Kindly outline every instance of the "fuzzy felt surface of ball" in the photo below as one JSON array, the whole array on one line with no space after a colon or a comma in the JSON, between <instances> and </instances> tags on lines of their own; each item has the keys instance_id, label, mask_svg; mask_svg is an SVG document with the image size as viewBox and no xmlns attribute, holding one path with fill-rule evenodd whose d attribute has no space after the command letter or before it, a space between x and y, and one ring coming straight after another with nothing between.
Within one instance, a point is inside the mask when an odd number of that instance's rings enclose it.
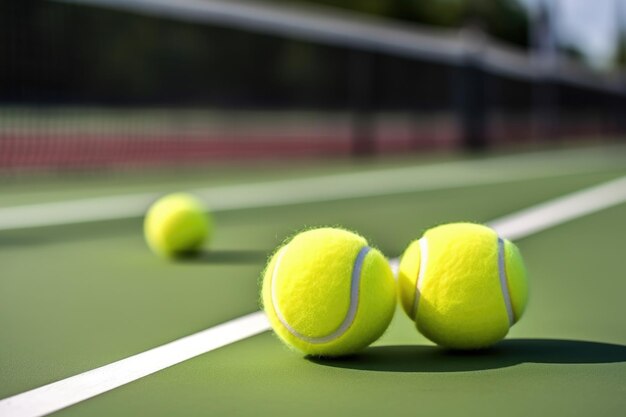
<instances>
[{"instance_id":1,"label":"fuzzy felt surface of ball","mask_svg":"<svg viewBox=\"0 0 626 417\"><path fill-rule=\"evenodd\" d=\"M457 349L475 349L487 347L504 338L512 325L520 319L526 307L528 296L528 285L526 269L519 250L512 242L501 238L489 227L471 223L453 223L435 227L426 231L420 239L412 242L402 256L399 267L398 282L401 305L410 318L414 320L419 331L430 340L442 346Z\"/></svg>"},{"instance_id":2,"label":"fuzzy felt surface of ball","mask_svg":"<svg viewBox=\"0 0 626 417\"><path fill-rule=\"evenodd\" d=\"M144 235L147 243L154 253L167 257L172 257L195 252L210 239L213 227L212 219L206 208L195 196L185 193L174 193L161 198L151 205L144 219Z\"/></svg>"},{"instance_id":3,"label":"fuzzy felt surface of ball","mask_svg":"<svg viewBox=\"0 0 626 417\"><path fill-rule=\"evenodd\" d=\"M364 348L379 338L387 328L395 311L396 301L396 283L386 258L377 250L369 246L366 239L354 233L338 228L320 228L306 231L298 234L278 249L270 260L263 274L262 299L265 312L275 332L283 342L307 355L318 356L339 356L352 354Z\"/></svg>"}]
</instances>

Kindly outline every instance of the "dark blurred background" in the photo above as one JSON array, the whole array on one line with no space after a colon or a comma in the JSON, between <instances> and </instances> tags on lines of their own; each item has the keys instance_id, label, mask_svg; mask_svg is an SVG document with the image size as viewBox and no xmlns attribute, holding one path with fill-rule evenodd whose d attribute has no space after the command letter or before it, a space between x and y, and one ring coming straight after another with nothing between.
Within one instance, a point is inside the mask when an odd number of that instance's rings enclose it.
<instances>
[{"instance_id":1,"label":"dark blurred background","mask_svg":"<svg viewBox=\"0 0 626 417\"><path fill-rule=\"evenodd\" d=\"M82 170L208 163L255 159L269 160L354 155L360 156L441 150L485 151L490 149L559 146L569 143L619 140L626 128L621 112L626 102L626 91L622 71L626 57L623 0L581 1L501 0L311 0L237 1L183 0L176 2L141 0L24 1L0 0L0 173L78 169Z\"/></svg>"}]
</instances>

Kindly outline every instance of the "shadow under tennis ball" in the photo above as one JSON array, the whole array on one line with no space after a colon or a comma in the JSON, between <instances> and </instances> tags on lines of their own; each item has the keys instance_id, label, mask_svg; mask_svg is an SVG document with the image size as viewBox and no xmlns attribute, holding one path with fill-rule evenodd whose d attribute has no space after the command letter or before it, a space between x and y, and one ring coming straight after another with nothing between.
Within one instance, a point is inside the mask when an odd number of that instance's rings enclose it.
<instances>
[{"instance_id":1,"label":"shadow under tennis ball","mask_svg":"<svg viewBox=\"0 0 626 417\"><path fill-rule=\"evenodd\" d=\"M266 262L271 251L257 250L201 250L199 251L179 254L174 260L178 262L205 264L262 264Z\"/></svg>"},{"instance_id":2,"label":"shadow under tennis ball","mask_svg":"<svg viewBox=\"0 0 626 417\"><path fill-rule=\"evenodd\" d=\"M370 347L358 354L342 358L307 358L312 362L326 366L370 371L393 372L455 372L485 370L503 368L525 363L564 364L593 364L626 362L626 346L620 345L585 341L550 339L507 339L488 349L473 351L456 351L433 346L417 346L407 345Z\"/></svg>"}]
</instances>

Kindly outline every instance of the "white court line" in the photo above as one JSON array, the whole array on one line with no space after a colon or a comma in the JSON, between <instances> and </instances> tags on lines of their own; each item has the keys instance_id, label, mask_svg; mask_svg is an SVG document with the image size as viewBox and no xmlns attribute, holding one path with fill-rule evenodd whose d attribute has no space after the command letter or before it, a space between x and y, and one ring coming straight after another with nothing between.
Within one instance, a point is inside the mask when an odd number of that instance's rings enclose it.
<instances>
[{"instance_id":1,"label":"white court line","mask_svg":"<svg viewBox=\"0 0 626 417\"><path fill-rule=\"evenodd\" d=\"M543 203L490 222L489 225L496 230L501 237L512 240L519 239L532 234L600 210L614 206L626 201L626 177L622 177L615 180Z\"/></svg>"},{"instance_id":2,"label":"white court line","mask_svg":"<svg viewBox=\"0 0 626 417\"><path fill-rule=\"evenodd\" d=\"M193 190L213 212L233 210L330 201L413 192L502 183L593 172L601 172L613 167L623 167L626 159L625 147L617 146L603 150L597 149L580 149L565 151L550 151L467 161L452 162L422 166L371 170L357 173L347 173L305 178L236 185L220 186ZM149 204L159 197L160 193L142 193L17 206L0 207L0 231L27 228L138 217L143 216Z\"/></svg>"},{"instance_id":3,"label":"white court line","mask_svg":"<svg viewBox=\"0 0 626 417\"><path fill-rule=\"evenodd\" d=\"M227 345L269 330L270 326L264 314L260 312L255 312L191 335L121 360L8 398L0 401L0 417L11 417L43 416L98 395L184 361Z\"/></svg>"},{"instance_id":4,"label":"white court line","mask_svg":"<svg viewBox=\"0 0 626 417\"><path fill-rule=\"evenodd\" d=\"M0 417L39 417L70 406L202 354L261 333L269 329L269 323L262 312L256 312L113 363L5 399L0 401ZM521 238L582 216L626 202L626 176L618 179L549 201L488 223L504 238ZM397 258L390 260L391 266L397 267Z\"/></svg>"}]
</instances>

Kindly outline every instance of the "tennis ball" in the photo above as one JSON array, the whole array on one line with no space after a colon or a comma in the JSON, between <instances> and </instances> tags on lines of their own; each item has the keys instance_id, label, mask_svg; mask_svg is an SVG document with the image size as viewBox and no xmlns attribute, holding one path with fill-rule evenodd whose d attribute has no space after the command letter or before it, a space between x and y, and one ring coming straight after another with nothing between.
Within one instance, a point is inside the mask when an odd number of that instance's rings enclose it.
<instances>
[{"instance_id":1,"label":"tennis ball","mask_svg":"<svg viewBox=\"0 0 626 417\"><path fill-rule=\"evenodd\" d=\"M320 356L339 356L351 354L366 347L382 335L391 321L396 306L396 284L388 262L379 251L369 246L364 238L351 232L336 228L320 228L306 231L296 235L276 252L270 260L263 274L262 299L264 309L275 332L287 345L307 355Z\"/></svg>"},{"instance_id":2,"label":"tennis ball","mask_svg":"<svg viewBox=\"0 0 626 417\"><path fill-rule=\"evenodd\" d=\"M455 223L436 227L426 231L422 238L411 243L403 254L399 267L398 281L401 304L410 318L414 320L419 331L430 340L442 346L457 349L475 349L489 346L505 337L510 327L520 319L527 303L528 289L526 270L518 248L508 240L498 237L495 231L485 226L468 223Z\"/></svg>"},{"instance_id":3,"label":"tennis ball","mask_svg":"<svg viewBox=\"0 0 626 417\"><path fill-rule=\"evenodd\" d=\"M149 247L157 254L170 257L198 250L210 237L212 230L212 220L206 209L198 199L191 195L184 193L175 193L163 197L155 202L149 209L144 220L144 235Z\"/></svg>"}]
</instances>

